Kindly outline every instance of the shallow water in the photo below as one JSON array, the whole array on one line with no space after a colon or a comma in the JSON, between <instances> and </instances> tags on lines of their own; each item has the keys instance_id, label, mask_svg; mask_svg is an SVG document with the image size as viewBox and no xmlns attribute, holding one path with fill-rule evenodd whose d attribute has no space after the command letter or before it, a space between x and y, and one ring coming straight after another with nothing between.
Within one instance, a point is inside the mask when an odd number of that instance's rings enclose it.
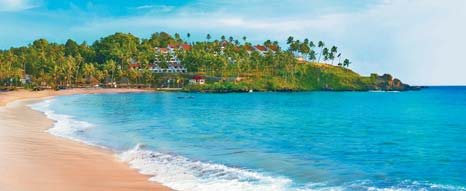
<instances>
[{"instance_id":1,"label":"shallow water","mask_svg":"<svg viewBox=\"0 0 466 191\"><path fill-rule=\"evenodd\" d=\"M120 158L146 174L154 175L151 179L179 190L380 190L466 190L466 87L432 87L421 91L401 92L312 92L290 93L213 94L159 93L115 94L63 96L35 104L33 108L43 111L51 118L58 121L54 128L49 130L52 134L66 137L111 149L118 153Z\"/></svg>"}]
</instances>

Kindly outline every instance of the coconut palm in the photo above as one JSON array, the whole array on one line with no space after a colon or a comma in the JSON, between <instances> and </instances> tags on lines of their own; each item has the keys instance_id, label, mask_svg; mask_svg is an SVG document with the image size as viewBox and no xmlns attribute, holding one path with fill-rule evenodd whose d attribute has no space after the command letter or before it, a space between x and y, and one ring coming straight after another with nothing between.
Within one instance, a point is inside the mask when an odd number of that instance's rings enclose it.
<instances>
[{"instance_id":1,"label":"coconut palm","mask_svg":"<svg viewBox=\"0 0 466 191\"><path fill-rule=\"evenodd\" d=\"M179 42L181 41L181 37L180 34L176 33L175 34L175 38L176 42L180 43Z\"/></svg>"},{"instance_id":2,"label":"coconut palm","mask_svg":"<svg viewBox=\"0 0 466 191\"><path fill-rule=\"evenodd\" d=\"M323 49L325 45L325 43L321 41L318 42L318 47L321 49L318 61L319 63L321 59L321 57L323 54Z\"/></svg>"},{"instance_id":3,"label":"coconut palm","mask_svg":"<svg viewBox=\"0 0 466 191\"><path fill-rule=\"evenodd\" d=\"M346 67L350 67L348 66L352 63L348 60L350 59L345 59L343 62L343 66Z\"/></svg>"},{"instance_id":4,"label":"coconut palm","mask_svg":"<svg viewBox=\"0 0 466 191\"><path fill-rule=\"evenodd\" d=\"M337 55L338 59L338 65L340 66L343 64L339 61L341 61L341 53L340 53Z\"/></svg>"},{"instance_id":5,"label":"coconut palm","mask_svg":"<svg viewBox=\"0 0 466 191\"><path fill-rule=\"evenodd\" d=\"M329 57L332 61L332 65L333 65L336 53L337 53L337 47L336 46L332 46L330 52L331 54L329 56ZM331 55L331 58L330 56Z\"/></svg>"},{"instance_id":6,"label":"coconut palm","mask_svg":"<svg viewBox=\"0 0 466 191\"><path fill-rule=\"evenodd\" d=\"M299 52L300 52L302 57L305 59L307 59L303 56L305 55L308 55L310 51L310 49L308 45L308 41L306 38L303 43L299 45Z\"/></svg>"},{"instance_id":7,"label":"coconut palm","mask_svg":"<svg viewBox=\"0 0 466 191\"><path fill-rule=\"evenodd\" d=\"M314 50L310 50L309 55L309 60L314 61L316 58L316 52Z\"/></svg>"},{"instance_id":8,"label":"coconut palm","mask_svg":"<svg viewBox=\"0 0 466 191\"><path fill-rule=\"evenodd\" d=\"M289 36L287 40L287 44L290 45L294 42L294 38L295 37Z\"/></svg>"},{"instance_id":9,"label":"coconut palm","mask_svg":"<svg viewBox=\"0 0 466 191\"><path fill-rule=\"evenodd\" d=\"M295 54L296 53L294 52L299 51L300 45L301 44L299 40L297 40L293 42L292 43L290 47L291 51L293 54L294 56Z\"/></svg>"},{"instance_id":10,"label":"coconut palm","mask_svg":"<svg viewBox=\"0 0 466 191\"><path fill-rule=\"evenodd\" d=\"M323 50L322 48L322 54L324 57L324 61L327 61L329 58L329 49L328 48L324 48Z\"/></svg>"},{"instance_id":11,"label":"coconut palm","mask_svg":"<svg viewBox=\"0 0 466 191\"><path fill-rule=\"evenodd\" d=\"M310 49L313 49L315 46L314 42L312 41L310 41L309 44Z\"/></svg>"},{"instance_id":12,"label":"coconut palm","mask_svg":"<svg viewBox=\"0 0 466 191\"><path fill-rule=\"evenodd\" d=\"M328 55L328 59L333 61L332 62L331 64L333 65L333 62L335 58L335 54L334 53L330 51Z\"/></svg>"}]
</instances>

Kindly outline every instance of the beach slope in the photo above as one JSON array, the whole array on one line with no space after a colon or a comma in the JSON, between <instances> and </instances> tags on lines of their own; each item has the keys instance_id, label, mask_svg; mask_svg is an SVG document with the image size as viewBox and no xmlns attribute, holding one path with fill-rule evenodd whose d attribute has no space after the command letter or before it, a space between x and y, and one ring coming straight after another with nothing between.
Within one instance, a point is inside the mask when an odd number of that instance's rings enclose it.
<instances>
[{"instance_id":1,"label":"beach slope","mask_svg":"<svg viewBox=\"0 0 466 191\"><path fill-rule=\"evenodd\" d=\"M0 107L0 191L27 191L31 190L38 191L104 191L167 190L171 190L157 183L148 182L147 177L128 167L125 163L119 162L111 152L50 135L45 131L52 126L53 122L47 118L43 113L30 109L27 105L30 101L10 103L7 107ZM107 90L76 90L58 93L51 91L37 92L19 91L0 94L0 105L19 99L44 97L58 95L64 95L82 93L110 93L133 92L133 90Z\"/></svg>"}]
</instances>

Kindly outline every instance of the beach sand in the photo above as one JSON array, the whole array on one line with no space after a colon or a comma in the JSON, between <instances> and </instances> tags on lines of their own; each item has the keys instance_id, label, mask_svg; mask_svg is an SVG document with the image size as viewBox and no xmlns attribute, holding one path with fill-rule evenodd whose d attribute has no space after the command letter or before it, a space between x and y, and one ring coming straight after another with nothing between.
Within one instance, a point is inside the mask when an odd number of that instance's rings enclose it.
<instances>
[{"instance_id":1,"label":"beach sand","mask_svg":"<svg viewBox=\"0 0 466 191\"><path fill-rule=\"evenodd\" d=\"M45 130L51 127L53 123L43 113L30 109L27 105L30 101L13 102L5 107L0 107L0 191L122 191L145 190L171 190L161 185L148 181L148 177L140 174L135 169L130 169L128 165L117 160L116 156L109 151L90 146L48 134ZM137 92L142 90L122 89L72 89L74 90L32 92L24 90L0 93L0 106L21 99L40 98L52 96L91 93L112 93Z\"/></svg>"}]
</instances>

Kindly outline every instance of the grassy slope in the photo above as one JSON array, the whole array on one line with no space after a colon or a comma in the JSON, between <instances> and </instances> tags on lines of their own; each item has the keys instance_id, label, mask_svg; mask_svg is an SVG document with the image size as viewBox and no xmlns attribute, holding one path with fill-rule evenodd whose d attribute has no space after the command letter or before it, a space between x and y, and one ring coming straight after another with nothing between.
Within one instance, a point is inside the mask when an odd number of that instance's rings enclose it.
<instances>
[{"instance_id":1,"label":"grassy slope","mask_svg":"<svg viewBox=\"0 0 466 191\"><path fill-rule=\"evenodd\" d=\"M321 64L313 63L311 64L307 64L304 66L306 71L297 82L299 84L298 86L305 90L363 90L370 89L376 85L375 81L368 77L363 77L349 69L341 67L331 65L327 64Z\"/></svg>"},{"instance_id":2,"label":"grassy slope","mask_svg":"<svg viewBox=\"0 0 466 191\"><path fill-rule=\"evenodd\" d=\"M287 81L285 78L277 76L266 76L251 78L236 83L232 82L211 82L203 86L188 86L186 90L199 91L205 90L218 91L245 91L252 89L261 91L272 90L276 91L297 90L309 91L316 90L345 91L387 90L408 90L409 86L403 84L393 85L393 79L386 80L379 76L366 77L360 75L349 69L333 65L318 63L306 63L298 66L299 68L293 81Z\"/></svg>"}]
</instances>

